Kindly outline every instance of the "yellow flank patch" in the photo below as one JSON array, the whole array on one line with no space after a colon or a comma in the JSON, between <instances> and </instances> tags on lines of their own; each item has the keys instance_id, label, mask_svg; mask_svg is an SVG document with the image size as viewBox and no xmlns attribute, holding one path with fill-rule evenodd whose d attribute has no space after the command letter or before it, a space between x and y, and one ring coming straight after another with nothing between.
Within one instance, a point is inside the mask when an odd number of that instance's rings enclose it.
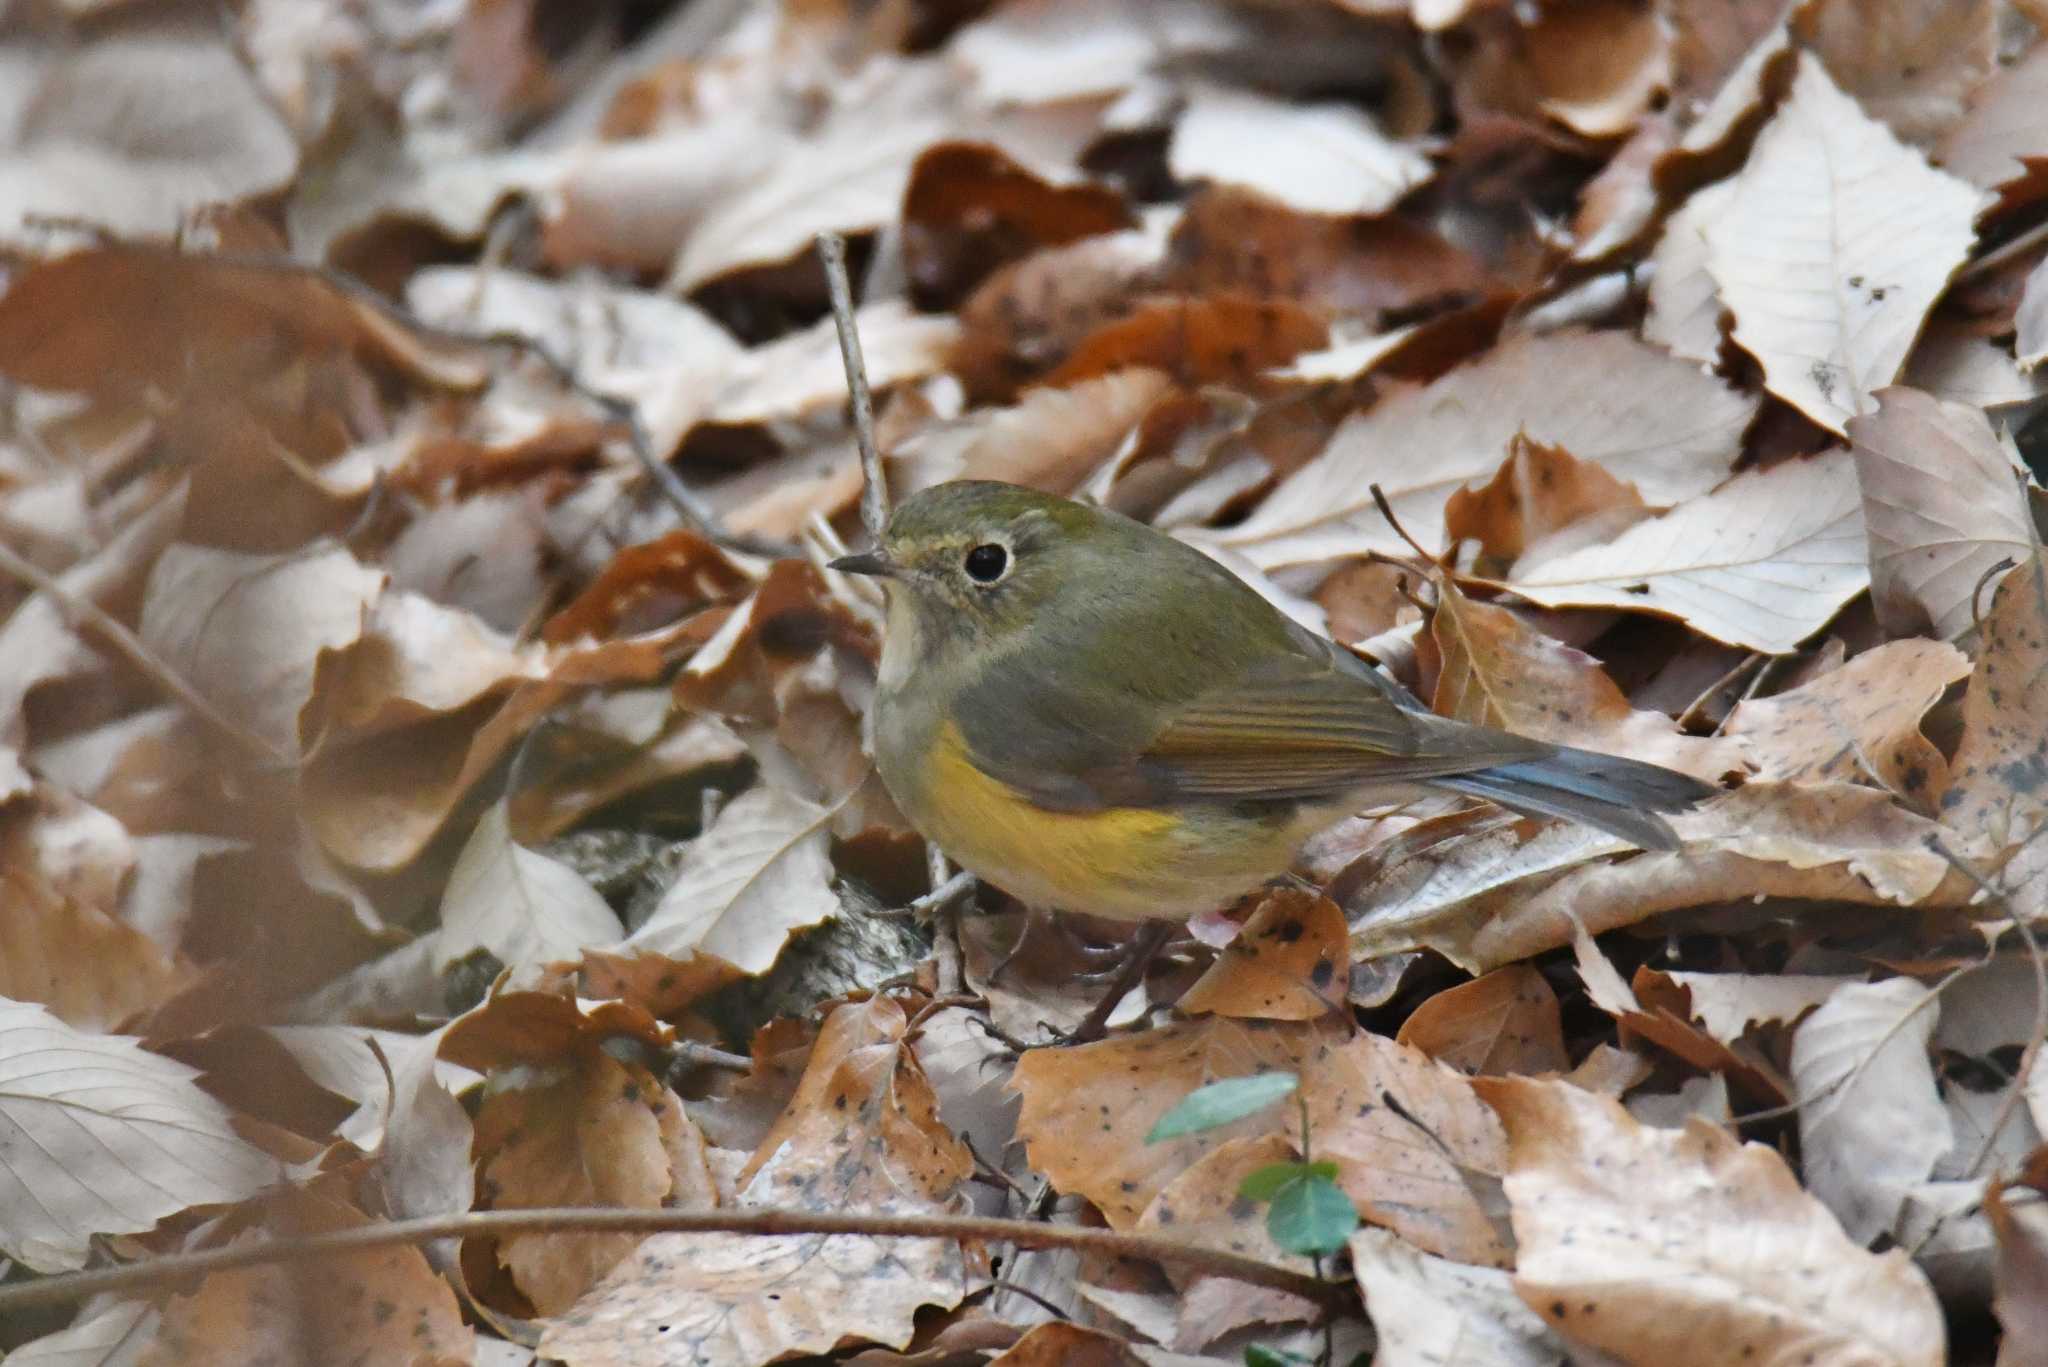
<instances>
[{"instance_id":1,"label":"yellow flank patch","mask_svg":"<svg viewBox=\"0 0 2048 1367\"><path fill-rule=\"evenodd\" d=\"M1184 916L1226 905L1241 893L1285 869L1304 832L1292 821L1236 815L1223 809L1114 807L1088 813L1046 810L974 765L957 725L944 723L926 762L917 822L957 862L1029 903L1111 917Z\"/></svg>"}]
</instances>

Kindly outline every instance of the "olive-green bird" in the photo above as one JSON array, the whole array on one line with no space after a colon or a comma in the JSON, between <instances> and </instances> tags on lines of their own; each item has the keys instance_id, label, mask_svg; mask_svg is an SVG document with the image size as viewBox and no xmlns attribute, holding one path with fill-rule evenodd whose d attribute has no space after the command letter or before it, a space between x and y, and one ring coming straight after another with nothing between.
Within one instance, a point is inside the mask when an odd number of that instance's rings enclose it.
<instances>
[{"instance_id":1,"label":"olive-green bird","mask_svg":"<svg viewBox=\"0 0 2048 1367\"><path fill-rule=\"evenodd\" d=\"M897 508L877 549L833 562L836 568L885 580L888 618L873 715L876 764L892 796L918 829L966 869L1032 904L1122 919L1183 918L1218 909L1288 869L1303 840L1322 827L1414 784L1490 799L1518 811L1583 821L1647 848L1672 849L1675 834L1656 813L1683 810L1715 790L1675 771L1442 718L1350 653L1300 627L1216 562L1172 537L1115 513L999 482L961 481L923 490Z\"/></svg>"}]
</instances>

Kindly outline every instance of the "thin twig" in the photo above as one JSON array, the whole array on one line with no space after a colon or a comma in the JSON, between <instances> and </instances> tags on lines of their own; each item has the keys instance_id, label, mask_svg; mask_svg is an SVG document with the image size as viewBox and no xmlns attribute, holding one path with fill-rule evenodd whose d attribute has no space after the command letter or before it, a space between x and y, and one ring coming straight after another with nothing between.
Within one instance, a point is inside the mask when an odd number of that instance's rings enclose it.
<instances>
[{"instance_id":1,"label":"thin twig","mask_svg":"<svg viewBox=\"0 0 2048 1367\"><path fill-rule=\"evenodd\" d=\"M1440 570L1443 566L1440 558L1430 553L1407 531L1394 512L1381 486L1376 482L1369 486L1369 491L1377 509L1393 531L1412 548L1425 564Z\"/></svg>"},{"instance_id":2,"label":"thin twig","mask_svg":"<svg viewBox=\"0 0 2048 1367\"><path fill-rule=\"evenodd\" d=\"M444 1238L496 1237L540 1233L732 1233L763 1236L804 1235L1006 1240L1026 1248L1068 1248L1110 1256L1144 1259L1289 1292L1331 1308L1351 1303L1344 1288L1243 1256L1159 1236L1023 1220L968 1216L903 1216L775 1209L729 1209L701 1211L567 1207L485 1211L390 1222L307 1236L166 1256L124 1266L56 1276L0 1288L0 1320L34 1306L74 1303L101 1294L125 1294L180 1286L200 1276L247 1267L310 1260L397 1245L412 1245Z\"/></svg>"},{"instance_id":3,"label":"thin twig","mask_svg":"<svg viewBox=\"0 0 2048 1367\"><path fill-rule=\"evenodd\" d=\"M108 645L160 689L247 750L269 768L292 768L294 761L261 736L247 729L179 676L169 665L161 660L128 627L89 600L73 593L57 579L0 542L0 571L46 594L79 625L91 628Z\"/></svg>"},{"instance_id":4,"label":"thin twig","mask_svg":"<svg viewBox=\"0 0 2048 1367\"><path fill-rule=\"evenodd\" d=\"M708 1066L746 1073L752 1071L753 1063L749 1057L719 1049L694 1041L678 1039L668 1048L674 1057L674 1067L689 1064Z\"/></svg>"},{"instance_id":5,"label":"thin twig","mask_svg":"<svg viewBox=\"0 0 2048 1367\"><path fill-rule=\"evenodd\" d=\"M2010 1120L2026 1088L2024 1084L2036 1062L2045 1037L2048 1033L2048 964L2024 912L2012 907L2005 893L1990 883L1977 869L1948 849L1938 835L1929 835L1926 845L1972 882L1995 904L2003 904L2030 955L2035 981L2035 1015L2033 1028L2018 1065L2013 1086L2009 1087L1982 1140L1981 1147L1964 1174L1973 1177L1990 1156L2000 1132Z\"/></svg>"},{"instance_id":6,"label":"thin twig","mask_svg":"<svg viewBox=\"0 0 2048 1367\"><path fill-rule=\"evenodd\" d=\"M853 422L863 473L863 489L860 507L862 521L872 541L879 542L889 514L889 499L885 475L875 440L872 398L857 329L846 262L846 242L839 233L819 233L815 243L824 270L850 396Z\"/></svg>"}]
</instances>

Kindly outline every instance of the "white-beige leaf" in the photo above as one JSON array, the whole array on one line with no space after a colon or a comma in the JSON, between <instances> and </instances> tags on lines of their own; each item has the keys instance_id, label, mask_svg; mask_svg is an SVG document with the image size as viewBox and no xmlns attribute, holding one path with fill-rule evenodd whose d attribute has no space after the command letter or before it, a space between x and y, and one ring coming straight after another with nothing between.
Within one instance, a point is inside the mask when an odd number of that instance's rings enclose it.
<instances>
[{"instance_id":1,"label":"white-beige leaf","mask_svg":"<svg viewBox=\"0 0 2048 1367\"><path fill-rule=\"evenodd\" d=\"M1973 186L1933 168L1840 90L1814 55L1802 52L1790 95L1759 136L1724 208L1705 228L1709 271L1735 320L1734 339L1762 363L1766 387L1826 428L1841 433L1847 418L1870 409L1872 393L1895 379L1932 304L1969 252L1984 195Z\"/></svg>"},{"instance_id":2,"label":"white-beige leaf","mask_svg":"<svg viewBox=\"0 0 2048 1367\"><path fill-rule=\"evenodd\" d=\"M1383 212L1431 175L1430 162L1419 152L1385 136L1364 112L1347 104L1289 104L1245 91L1205 88L1192 95L1176 126L1168 152L1169 166L1177 180L1205 180L1247 187L1301 212L1351 215Z\"/></svg>"},{"instance_id":3,"label":"white-beige leaf","mask_svg":"<svg viewBox=\"0 0 2048 1367\"><path fill-rule=\"evenodd\" d=\"M1635 524L1613 540L1552 554L1539 550L1514 565L1506 581L1518 594L1546 606L1599 606L1665 613L1718 640L1771 654L1789 651L1822 627L1869 582L1862 508L1848 454L1839 450L1739 476L1709 495L1681 504L1666 515Z\"/></svg>"},{"instance_id":4,"label":"white-beige leaf","mask_svg":"<svg viewBox=\"0 0 2048 1367\"><path fill-rule=\"evenodd\" d=\"M1872 597L1880 622L1894 634L1928 632L1949 639L1971 626L1981 605L1975 601L1986 575L2000 564L2022 561L2032 554L2033 530L2021 489L2024 471L1981 409L1895 385L1878 392L1876 412L1853 419L1848 425L1868 535Z\"/></svg>"},{"instance_id":5,"label":"white-beige leaf","mask_svg":"<svg viewBox=\"0 0 2048 1367\"><path fill-rule=\"evenodd\" d=\"M1380 551L1401 555L1407 549L1373 504L1369 486L1378 482L1407 531L1426 546L1442 543L1444 504L1457 488L1495 473L1516 434L1561 447L1633 484L1647 502L1670 505L1704 493L1722 480L1732 466L1756 403L1693 365L1621 332L1564 332L1511 338L1480 359L1420 388L1403 389L1341 424L1320 454L1281 483L1244 523L1193 539L1234 548L1265 572Z\"/></svg>"},{"instance_id":6,"label":"white-beige leaf","mask_svg":"<svg viewBox=\"0 0 2048 1367\"><path fill-rule=\"evenodd\" d=\"M76 1031L34 1004L0 1000L0 1213L0 1251L43 1273L83 1267L95 1236L143 1232L191 1206L238 1203L279 1179L279 1164L236 1134L226 1107L196 1085L197 1069L143 1049L136 1038Z\"/></svg>"},{"instance_id":7,"label":"white-beige leaf","mask_svg":"<svg viewBox=\"0 0 2048 1367\"><path fill-rule=\"evenodd\" d=\"M204 695L288 758L301 755L300 715L312 694L316 667L322 654L352 644L365 633L373 606L385 587L386 575L361 564L342 546L278 556L255 555L183 543L166 548L151 572L142 607L140 633L145 644Z\"/></svg>"},{"instance_id":8,"label":"white-beige leaf","mask_svg":"<svg viewBox=\"0 0 2048 1367\"><path fill-rule=\"evenodd\" d=\"M504 800L491 806L480 820L452 870L441 902L441 927L436 943L436 967L441 970L481 948L507 966L538 964L577 958L585 947L615 944L623 931L617 917L589 882L567 865L513 841Z\"/></svg>"},{"instance_id":9,"label":"white-beige leaf","mask_svg":"<svg viewBox=\"0 0 2048 1367\"><path fill-rule=\"evenodd\" d=\"M1797 1098L1805 1185L1839 1217L1850 1237L1864 1243L1893 1229L1907 1194L1932 1174L1936 1163L1955 1144L1950 1119L1938 1092L1927 1047L1938 1019L1938 1004L1927 987L1904 976L1879 983L1847 983L1799 1025L1794 1040L1790 1071Z\"/></svg>"},{"instance_id":10,"label":"white-beige leaf","mask_svg":"<svg viewBox=\"0 0 2048 1367\"><path fill-rule=\"evenodd\" d=\"M767 971L794 930L819 923L839 910L829 855L829 826L832 810L762 785L731 801L683 857L677 876L648 919L627 941L631 947L682 959L697 951L713 954L749 974Z\"/></svg>"}]
</instances>

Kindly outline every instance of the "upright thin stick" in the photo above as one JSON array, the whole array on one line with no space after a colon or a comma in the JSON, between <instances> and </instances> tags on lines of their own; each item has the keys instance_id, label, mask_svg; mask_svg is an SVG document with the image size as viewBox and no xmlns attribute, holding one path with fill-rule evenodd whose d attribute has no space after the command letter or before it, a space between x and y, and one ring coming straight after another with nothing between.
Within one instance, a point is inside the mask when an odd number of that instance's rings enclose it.
<instances>
[{"instance_id":1,"label":"upright thin stick","mask_svg":"<svg viewBox=\"0 0 2048 1367\"><path fill-rule=\"evenodd\" d=\"M874 435L873 405L856 324L846 260L846 240L837 233L819 233L815 243L825 274L851 400L853 421L863 474L861 519L872 540L879 541L888 517L889 503L886 481Z\"/></svg>"}]
</instances>

